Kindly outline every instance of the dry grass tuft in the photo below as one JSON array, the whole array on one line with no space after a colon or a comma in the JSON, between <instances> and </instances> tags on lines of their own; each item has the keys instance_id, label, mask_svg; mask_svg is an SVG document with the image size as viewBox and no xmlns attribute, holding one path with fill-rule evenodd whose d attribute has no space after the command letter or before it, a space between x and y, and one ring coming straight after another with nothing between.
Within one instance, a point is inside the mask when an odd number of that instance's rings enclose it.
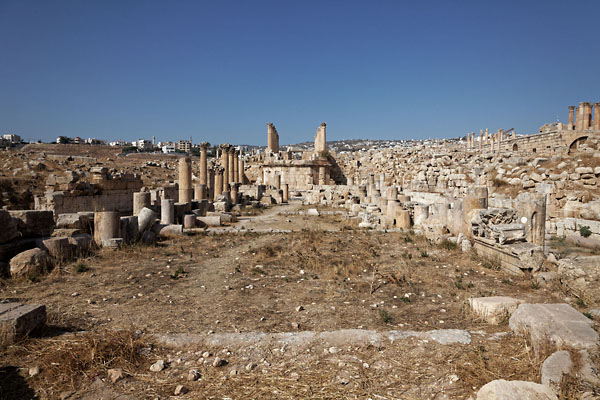
<instances>
[{"instance_id":1,"label":"dry grass tuft","mask_svg":"<svg viewBox=\"0 0 600 400\"><path fill-rule=\"evenodd\" d=\"M140 367L145 357L142 350L148 346L132 329L124 331L106 331L93 333L87 332L68 337L35 339L30 339L5 349L2 366L13 365L22 365L25 359L32 365L40 366L40 375L36 377L36 386L42 389L49 398L53 398L63 391L76 391L90 383L98 376L105 375L107 370L111 368L120 368L131 374ZM22 390L21 387L2 386L3 395L12 398L9 393Z\"/></svg>"}]
</instances>

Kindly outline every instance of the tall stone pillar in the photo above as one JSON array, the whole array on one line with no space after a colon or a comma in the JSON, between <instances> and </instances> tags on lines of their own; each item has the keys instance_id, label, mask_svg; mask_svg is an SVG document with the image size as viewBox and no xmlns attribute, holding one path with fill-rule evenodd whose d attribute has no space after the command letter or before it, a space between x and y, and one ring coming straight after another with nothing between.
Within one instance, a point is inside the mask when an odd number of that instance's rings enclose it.
<instances>
[{"instance_id":1,"label":"tall stone pillar","mask_svg":"<svg viewBox=\"0 0 600 400\"><path fill-rule=\"evenodd\" d=\"M208 199L207 186L203 184L196 184L194 187L194 196L195 200L204 200Z\"/></svg>"},{"instance_id":2,"label":"tall stone pillar","mask_svg":"<svg viewBox=\"0 0 600 400\"><path fill-rule=\"evenodd\" d=\"M279 138L278 133L274 125L274 124L269 122L268 124L267 122L268 133L268 137L267 150L273 153L278 153L279 151Z\"/></svg>"},{"instance_id":3,"label":"tall stone pillar","mask_svg":"<svg viewBox=\"0 0 600 400\"><path fill-rule=\"evenodd\" d=\"M234 151L236 151L232 148L229 148L227 155L228 155L228 183L230 184L234 182L235 181L234 176Z\"/></svg>"},{"instance_id":4,"label":"tall stone pillar","mask_svg":"<svg viewBox=\"0 0 600 400\"><path fill-rule=\"evenodd\" d=\"M486 128L485 131L485 144L489 144L489 142L490 138L489 140L488 128Z\"/></svg>"},{"instance_id":5,"label":"tall stone pillar","mask_svg":"<svg viewBox=\"0 0 600 400\"><path fill-rule=\"evenodd\" d=\"M569 111L568 128L568 130L574 130L574 114L575 106L570 106L568 107Z\"/></svg>"},{"instance_id":6,"label":"tall stone pillar","mask_svg":"<svg viewBox=\"0 0 600 400\"><path fill-rule=\"evenodd\" d=\"M221 195L223 191L224 179L224 172L223 168L218 168L215 173L214 195L213 199L216 200L217 196Z\"/></svg>"},{"instance_id":7,"label":"tall stone pillar","mask_svg":"<svg viewBox=\"0 0 600 400\"><path fill-rule=\"evenodd\" d=\"M207 170L207 150L209 146L210 145L206 142L202 142L200 145L201 152L200 153L200 184L202 184L206 186L208 185Z\"/></svg>"},{"instance_id":8,"label":"tall stone pillar","mask_svg":"<svg viewBox=\"0 0 600 400\"><path fill-rule=\"evenodd\" d=\"M383 173L381 173L379 177L379 185L380 191L384 191L383 190L385 186L385 174Z\"/></svg>"},{"instance_id":9,"label":"tall stone pillar","mask_svg":"<svg viewBox=\"0 0 600 400\"><path fill-rule=\"evenodd\" d=\"M479 150L482 150L483 142L483 129L480 130L479 141Z\"/></svg>"},{"instance_id":10,"label":"tall stone pillar","mask_svg":"<svg viewBox=\"0 0 600 400\"><path fill-rule=\"evenodd\" d=\"M225 145L221 145L221 149L222 153L221 158L221 163L223 170L222 183L220 191L228 191L229 185L228 173L229 169L229 161L228 152L229 146L230 145L226 144Z\"/></svg>"},{"instance_id":11,"label":"tall stone pillar","mask_svg":"<svg viewBox=\"0 0 600 400\"><path fill-rule=\"evenodd\" d=\"M232 204L238 204L238 183L234 183L236 182L230 184L230 196Z\"/></svg>"},{"instance_id":12,"label":"tall stone pillar","mask_svg":"<svg viewBox=\"0 0 600 400\"><path fill-rule=\"evenodd\" d=\"M584 102L580 102L579 107L577 108L576 129L578 131L584 130L583 126L585 125L583 124L585 117L585 104Z\"/></svg>"},{"instance_id":13,"label":"tall stone pillar","mask_svg":"<svg viewBox=\"0 0 600 400\"><path fill-rule=\"evenodd\" d=\"M215 173L213 169L208 170L208 175L207 194L209 199L213 199L214 197L215 177Z\"/></svg>"},{"instance_id":14,"label":"tall stone pillar","mask_svg":"<svg viewBox=\"0 0 600 400\"><path fill-rule=\"evenodd\" d=\"M327 151L326 142L326 125L325 123L321 123L321 124L317 130L315 137L315 154L323 156L322 155Z\"/></svg>"},{"instance_id":15,"label":"tall stone pillar","mask_svg":"<svg viewBox=\"0 0 600 400\"><path fill-rule=\"evenodd\" d=\"M589 114L591 113L591 109L590 104L586 102L587 103L583 103L583 121L582 130L588 130L590 126L590 121Z\"/></svg>"},{"instance_id":16,"label":"tall stone pillar","mask_svg":"<svg viewBox=\"0 0 600 400\"><path fill-rule=\"evenodd\" d=\"M184 157L179 159L179 203L188 203L192 201L193 191L192 184L191 161L189 157Z\"/></svg>"},{"instance_id":17,"label":"tall stone pillar","mask_svg":"<svg viewBox=\"0 0 600 400\"><path fill-rule=\"evenodd\" d=\"M600 131L600 104L599 102L595 102L597 103L594 103L594 120L593 129L599 131Z\"/></svg>"},{"instance_id":18,"label":"tall stone pillar","mask_svg":"<svg viewBox=\"0 0 600 400\"><path fill-rule=\"evenodd\" d=\"M244 160L240 154L239 162L238 175L238 181L240 184L244 184Z\"/></svg>"},{"instance_id":19,"label":"tall stone pillar","mask_svg":"<svg viewBox=\"0 0 600 400\"><path fill-rule=\"evenodd\" d=\"M239 155L237 150L234 150L233 155L233 166L234 164L233 173L233 181L235 182L239 182Z\"/></svg>"}]
</instances>

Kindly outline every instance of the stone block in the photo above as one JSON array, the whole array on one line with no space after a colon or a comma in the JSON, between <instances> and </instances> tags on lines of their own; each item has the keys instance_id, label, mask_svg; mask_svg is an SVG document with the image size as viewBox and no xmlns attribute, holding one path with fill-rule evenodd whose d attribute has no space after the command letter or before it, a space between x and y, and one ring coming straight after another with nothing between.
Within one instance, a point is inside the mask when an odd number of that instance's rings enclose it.
<instances>
[{"instance_id":1,"label":"stone block","mask_svg":"<svg viewBox=\"0 0 600 400\"><path fill-rule=\"evenodd\" d=\"M543 362L541 369L541 384L548 386L559 385L563 374L568 374L572 367L572 363L570 355L568 351L562 350L554 353Z\"/></svg>"},{"instance_id":2,"label":"stone block","mask_svg":"<svg viewBox=\"0 0 600 400\"><path fill-rule=\"evenodd\" d=\"M44 273L51 268L53 263L52 259L46 251L38 248L34 248L18 254L10 260L10 273L13 278L23 276L30 277Z\"/></svg>"},{"instance_id":3,"label":"stone block","mask_svg":"<svg viewBox=\"0 0 600 400\"><path fill-rule=\"evenodd\" d=\"M56 228L61 229L79 229L86 232L91 232L91 220L87 216L77 213L66 213L58 215L56 223Z\"/></svg>"},{"instance_id":4,"label":"stone block","mask_svg":"<svg viewBox=\"0 0 600 400\"><path fill-rule=\"evenodd\" d=\"M68 238L51 238L42 241L42 248L47 251L49 255L56 259L61 261L69 259L73 256L73 249L70 244Z\"/></svg>"},{"instance_id":5,"label":"stone block","mask_svg":"<svg viewBox=\"0 0 600 400\"><path fill-rule=\"evenodd\" d=\"M520 304L509 320L509 326L515 332L529 334L534 347L539 348L545 341L549 341L559 346L567 346L579 349L597 348L598 344L598 334L592 327L593 321L588 318L567 304Z\"/></svg>"},{"instance_id":6,"label":"stone block","mask_svg":"<svg viewBox=\"0 0 600 400\"><path fill-rule=\"evenodd\" d=\"M557 400L559 399L554 392L547 386L531 382L523 381L508 381L502 379L489 382L478 391L476 400Z\"/></svg>"},{"instance_id":7,"label":"stone block","mask_svg":"<svg viewBox=\"0 0 600 400\"><path fill-rule=\"evenodd\" d=\"M0 244L8 242L20 237L20 234L17 228L18 221L12 218L9 212L5 210L0 210L0 225L3 229L0 229Z\"/></svg>"},{"instance_id":8,"label":"stone block","mask_svg":"<svg viewBox=\"0 0 600 400\"><path fill-rule=\"evenodd\" d=\"M14 302L8 303L0 303L0 328L3 334L7 334L9 339L26 336L34 330L45 325L46 319L46 309L45 305L31 304L26 305Z\"/></svg>"},{"instance_id":9,"label":"stone block","mask_svg":"<svg viewBox=\"0 0 600 400\"><path fill-rule=\"evenodd\" d=\"M197 217L197 222L198 222L200 226L221 226L222 223L220 214L219 216L213 216Z\"/></svg>"},{"instance_id":10,"label":"stone block","mask_svg":"<svg viewBox=\"0 0 600 400\"><path fill-rule=\"evenodd\" d=\"M48 237L51 235L55 225L53 211L31 210L13 210L9 211L11 217L17 220L17 228L21 234L21 236L25 238L40 237Z\"/></svg>"},{"instance_id":11,"label":"stone block","mask_svg":"<svg viewBox=\"0 0 600 400\"><path fill-rule=\"evenodd\" d=\"M470 298L469 302L472 312L485 319L488 323L497 325L506 320L507 320L522 302L521 300L515 299L510 297L496 296L490 297Z\"/></svg>"}]
</instances>

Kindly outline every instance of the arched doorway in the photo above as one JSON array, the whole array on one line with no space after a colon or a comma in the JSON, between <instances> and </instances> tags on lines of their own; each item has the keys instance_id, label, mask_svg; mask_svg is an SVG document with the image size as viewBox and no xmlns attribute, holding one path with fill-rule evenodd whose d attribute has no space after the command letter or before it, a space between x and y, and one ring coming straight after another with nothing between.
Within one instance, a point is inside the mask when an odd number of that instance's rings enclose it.
<instances>
[{"instance_id":1,"label":"arched doorway","mask_svg":"<svg viewBox=\"0 0 600 400\"><path fill-rule=\"evenodd\" d=\"M513 151L515 152L518 151L518 146L516 143L514 145L513 143L512 150Z\"/></svg>"},{"instance_id":2,"label":"arched doorway","mask_svg":"<svg viewBox=\"0 0 600 400\"><path fill-rule=\"evenodd\" d=\"M585 144L587 141L588 136L583 136L576 139L570 144L568 152L570 155L570 153L578 150L580 145Z\"/></svg>"}]
</instances>

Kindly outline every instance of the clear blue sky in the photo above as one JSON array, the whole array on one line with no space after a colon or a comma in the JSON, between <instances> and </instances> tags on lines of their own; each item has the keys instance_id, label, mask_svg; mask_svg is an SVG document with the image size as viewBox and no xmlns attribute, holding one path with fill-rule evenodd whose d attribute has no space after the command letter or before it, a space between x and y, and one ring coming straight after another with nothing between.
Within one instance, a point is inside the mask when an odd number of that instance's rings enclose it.
<instances>
[{"instance_id":1,"label":"clear blue sky","mask_svg":"<svg viewBox=\"0 0 600 400\"><path fill-rule=\"evenodd\" d=\"M519 133L535 132L542 123L568 119L568 106L583 101L600 101L600 1L387 1L182 1L0 0L0 132L14 132L28 139L52 140L60 135L132 140L143 137L165 140L193 137L194 142L266 144L266 122L276 123L282 144L312 140L319 123L328 123L328 140L351 138L399 139L458 136L487 127L491 130L515 127Z\"/></svg>"}]
</instances>

